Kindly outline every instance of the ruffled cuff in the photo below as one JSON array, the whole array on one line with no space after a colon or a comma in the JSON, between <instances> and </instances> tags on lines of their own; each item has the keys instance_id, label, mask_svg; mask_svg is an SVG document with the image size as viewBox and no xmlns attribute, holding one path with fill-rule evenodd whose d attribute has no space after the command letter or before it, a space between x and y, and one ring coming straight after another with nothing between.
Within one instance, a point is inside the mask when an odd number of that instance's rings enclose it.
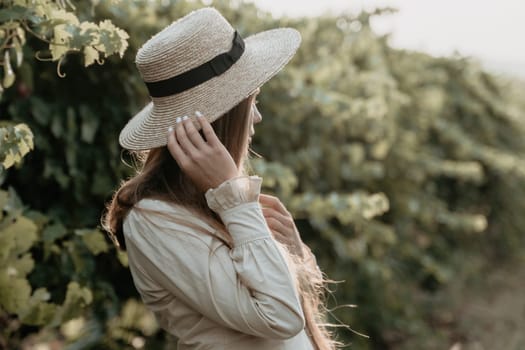
<instances>
[{"instance_id":1,"label":"ruffled cuff","mask_svg":"<svg viewBox=\"0 0 525 350\"><path fill-rule=\"evenodd\" d=\"M261 177L254 175L250 176L244 175L230 179L224 182L217 187L209 190L205 193L205 195L209 208L218 213L220 213L244 203L253 202L258 202L262 181Z\"/></svg>"}]
</instances>

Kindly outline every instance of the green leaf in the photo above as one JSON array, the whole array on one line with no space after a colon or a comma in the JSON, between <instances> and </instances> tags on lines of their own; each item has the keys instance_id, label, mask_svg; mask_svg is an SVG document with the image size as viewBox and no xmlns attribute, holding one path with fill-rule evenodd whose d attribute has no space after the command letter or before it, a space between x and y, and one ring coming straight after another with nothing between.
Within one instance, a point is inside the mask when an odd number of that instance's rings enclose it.
<instances>
[{"instance_id":1,"label":"green leaf","mask_svg":"<svg viewBox=\"0 0 525 350\"><path fill-rule=\"evenodd\" d=\"M49 122L50 118L52 114L50 105L44 102L41 98L37 97L33 97L30 102L31 104L30 108L32 114L37 122L41 125L47 126Z\"/></svg>"},{"instance_id":2,"label":"green leaf","mask_svg":"<svg viewBox=\"0 0 525 350\"><path fill-rule=\"evenodd\" d=\"M56 223L48 226L43 230L42 237L42 239L46 242L50 243L65 236L67 234L67 230L66 227L59 222Z\"/></svg>"},{"instance_id":3,"label":"green leaf","mask_svg":"<svg viewBox=\"0 0 525 350\"><path fill-rule=\"evenodd\" d=\"M0 306L10 313L18 313L25 307L26 307L30 297L31 291L31 287L28 281L24 278L19 278L9 275L7 271L0 269Z\"/></svg>"},{"instance_id":4,"label":"green leaf","mask_svg":"<svg viewBox=\"0 0 525 350\"><path fill-rule=\"evenodd\" d=\"M17 254L21 254L29 250L34 243L37 239L37 227L32 221L25 217L19 215L15 221L11 223L1 231L3 237L11 237L15 243L12 247L12 253Z\"/></svg>"},{"instance_id":5,"label":"green leaf","mask_svg":"<svg viewBox=\"0 0 525 350\"><path fill-rule=\"evenodd\" d=\"M100 35L99 40L100 44L96 46L96 49L100 51L105 53L106 56L108 56L115 53L119 53L120 57L122 57L128 45L127 40L129 36L126 32L121 29L117 28L112 22L108 20L103 20L99 25L100 29L99 34Z\"/></svg>"},{"instance_id":6,"label":"green leaf","mask_svg":"<svg viewBox=\"0 0 525 350\"><path fill-rule=\"evenodd\" d=\"M80 316L84 312L84 308L90 304L93 299L93 295L90 289L86 287L82 287L76 282L69 282L67 289L66 297L63 304L60 307L60 309L55 316L54 323L58 324Z\"/></svg>"},{"instance_id":7,"label":"green leaf","mask_svg":"<svg viewBox=\"0 0 525 350\"><path fill-rule=\"evenodd\" d=\"M28 16L31 12L29 8L16 5L14 6L0 9L0 23L3 23L11 21L17 21L22 20Z\"/></svg>"},{"instance_id":8,"label":"green leaf","mask_svg":"<svg viewBox=\"0 0 525 350\"><path fill-rule=\"evenodd\" d=\"M81 123L81 139L87 143L92 144L94 140L96 133L99 128L100 123L100 119L93 113L91 108L90 108L85 105L81 105L79 108L79 113L81 117L82 122Z\"/></svg>"},{"instance_id":9,"label":"green leaf","mask_svg":"<svg viewBox=\"0 0 525 350\"><path fill-rule=\"evenodd\" d=\"M98 230L76 230L75 232L81 235L82 239L87 248L95 255L109 251L109 246L106 241L104 235Z\"/></svg>"},{"instance_id":10,"label":"green leaf","mask_svg":"<svg viewBox=\"0 0 525 350\"><path fill-rule=\"evenodd\" d=\"M127 268L129 265L128 257L127 252L119 249L116 254L117 254L117 258L121 264L123 266Z\"/></svg>"},{"instance_id":11,"label":"green leaf","mask_svg":"<svg viewBox=\"0 0 525 350\"><path fill-rule=\"evenodd\" d=\"M84 59L84 66L86 67L96 62L99 58L99 53L96 49L91 46L87 46L83 49Z\"/></svg>"},{"instance_id":12,"label":"green leaf","mask_svg":"<svg viewBox=\"0 0 525 350\"><path fill-rule=\"evenodd\" d=\"M55 26L53 30L54 34L52 43L49 44L49 49L51 53L53 61L56 61L62 58L68 51L72 49L70 45L70 40L73 36L72 32L75 27L67 24L61 24Z\"/></svg>"},{"instance_id":13,"label":"green leaf","mask_svg":"<svg viewBox=\"0 0 525 350\"><path fill-rule=\"evenodd\" d=\"M34 267L34 261L31 254L30 253L26 253L19 258L13 261L8 266L16 271L16 276L23 277L24 277L32 271Z\"/></svg>"},{"instance_id":14,"label":"green leaf","mask_svg":"<svg viewBox=\"0 0 525 350\"><path fill-rule=\"evenodd\" d=\"M12 251L15 246L15 242L14 238L10 235L5 234L5 231L1 230L0 231L0 266L4 265L7 260L10 256Z\"/></svg>"},{"instance_id":15,"label":"green leaf","mask_svg":"<svg viewBox=\"0 0 525 350\"><path fill-rule=\"evenodd\" d=\"M0 212L3 211L8 202L8 192L4 191L5 190L0 190ZM0 216L0 220L2 217L2 216ZM0 214L1 215L3 214L0 213Z\"/></svg>"},{"instance_id":16,"label":"green leaf","mask_svg":"<svg viewBox=\"0 0 525 350\"><path fill-rule=\"evenodd\" d=\"M2 165L7 169L13 165L20 162L23 156L24 156L34 147L33 142L33 134L26 124L15 124L9 123L4 127L0 127L0 137L3 141L0 145L0 161L2 161Z\"/></svg>"},{"instance_id":17,"label":"green leaf","mask_svg":"<svg viewBox=\"0 0 525 350\"><path fill-rule=\"evenodd\" d=\"M27 306L19 315L20 319L24 324L37 326L49 324L53 319L58 308L56 304L45 302L50 299L50 295L48 291L44 288L39 288L34 291L32 296L30 298Z\"/></svg>"},{"instance_id":18,"label":"green leaf","mask_svg":"<svg viewBox=\"0 0 525 350\"><path fill-rule=\"evenodd\" d=\"M5 156L3 163L2 161L2 164L6 169L9 168L19 161L20 161L21 157L17 154L15 153L11 150L9 150L7 154L3 155Z\"/></svg>"},{"instance_id":19,"label":"green leaf","mask_svg":"<svg viewBox=\"0 0 525 350\"><path fill-rule=\"evenodd\" d=\"M58 308L56 304L50 303L45 303L41 302L32 305L20 315L20 319L22 323L35 326L48 325L54 318Z\"/></svg>"}]
</instances>

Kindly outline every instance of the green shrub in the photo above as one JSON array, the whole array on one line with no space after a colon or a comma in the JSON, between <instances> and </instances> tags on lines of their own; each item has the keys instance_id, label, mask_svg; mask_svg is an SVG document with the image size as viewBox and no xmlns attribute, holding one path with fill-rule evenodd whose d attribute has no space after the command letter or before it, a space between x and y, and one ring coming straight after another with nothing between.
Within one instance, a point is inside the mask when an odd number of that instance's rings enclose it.
<instances>
[{"instance_id":1,"label":"green shrub","mask_svg":"<svg viewBox=\"0 0 525 350\"><path fill-rule=\"evenodd\" d=\"M264 123L259 123L252 147L265 158L252 161L253 169L264 178L265 190L276 193L294 214L303 237L317 254L319 263L331 278L346 280L337 287L330 305L358 304L357 309L339 308L332 315L372 338L366 339L344 329L338 333L356 349L387 348L389 343L432 333L431 319L436 312L427 301L434 292L453 282L457 272L468 267L469 253L484 257L489 262L523 254L523 195L525 190L523 94L518 85L484 72L477 62L460 57L438 58L420 53L390 48L387 38L375 35L369 26L370 17L383 15L386 10L352 16L305 19L275 19L250 4L218 0L214 4L244 36L275 26L293 26L302 32L303 42L299 51L288 67L263 87L259 100ZM4 178L4 187L12 186L32 211L16 213L27 227L20 247L13 229L0 228L0 239L9 242L9 259L0 268L5 277L13 263L17 272L17 293L2 292L0 279L0 322L20 322L2 341L17 344L34 336L57 338L75 348L129 348L136 345L156 350L174 341L160 332L137 299L124 256L118 256L99 230L99 217L117 184L132 173L117 142L119 130L147 100L146 91L134 65L134 57L141 44L163 27L202 4L197 1L125 1L76 4L78 17L96 22L108 18L129 34L129 47L121 59L109 57L102 66L83 67L85 56L67 55L59 65L66 78L58 78L54 64L26 59L16 71L17 79L3 94L0 113L14 124L26 124L34 135L34 149ZM30 308L34 319L47 321L51 314L62 314L46 327L26 327ZM25 58L46 47L42 42L32 39L24 46ZM85 304L74 313L69 306Z\"/></svg>"}]
</instances>

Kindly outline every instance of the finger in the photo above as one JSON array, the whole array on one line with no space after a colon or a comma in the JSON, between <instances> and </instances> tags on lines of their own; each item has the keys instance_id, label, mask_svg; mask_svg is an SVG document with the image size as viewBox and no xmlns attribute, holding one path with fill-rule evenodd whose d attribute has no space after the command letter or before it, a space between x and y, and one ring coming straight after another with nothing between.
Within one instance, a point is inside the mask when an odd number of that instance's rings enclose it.
<instances>
[{"instance_id":1,"label":"finger","mask_svg":"<svg viewBox=\"0 0 525 350\"><path fill-rule=\"evenodd\" d=\"M283 225L288 227L292 225L291 224L292 219L288 216L284 215L272 208L262 208L263 215L266 217L270 217L275 219L282 223Z\"/></svg>"},{"instance_id":2,"label":"finger","mask_svg":"<svg viewBox=\"0 0 525 350\"><path fill-rule=\"evenodd\" d=\"M293 246L293 242L287 237L277 232L273 236L275 240L283 245L287 248L289 249Z\"/></svg>"},{"instance_id":3,"label":"finger","mask_svg":"<svg viewBox=\"0 0 525 350\"><path fill-rule=\"evenodd\" d=\"M286 208L282 203L277 197L261 193L259 196L259 200L262 205L265 206L273 208L278 211L284 215L291 216L291 215Z\"/></svg>"},{"instance_id":4,"label":"finger","mask_svg":"<svg viewBox=\"0 0 525 350\"><path fill-rule=\"evenodd\" d=\"M175 132L171 126L169 130L168 128L168 134L167 147L170 153L180 167L183 168L183 165L186 164L187 160L187 156L181 148L175 136Z\"/></svg>"},{"instance_id":5,"label":"finger","mask_svg":"<svg viewBox=\"0 0 525 350\"><path fill-rule=\"evenodd\" d=\"M175 129L175 136L183 151L189 156L196 153L197 149L196 148L188 137L186 130L183 124L180 119L176 119L179 120L176 124Z\"/></svg>"},{"instance_id":6,"label":"finger","mask_svg":"<svg viewBox=\"0 0 525 350\"><path fill-rule=\"evenodd\" d=\"M270 229L270 231L272 235L273 238L280 242L282 242L285 238L285 236L281 233L279 231Z\"/></svg>"},{"instance_id":7,"label":"finger","mask_svg":"<svg viewBox=\"0 0 525 350\"><path fill-rule=\"evenodd\" d=\"M289 240L289 239L286 235L281 232L277 230L273 230L271 231L275 239L276 239L281 242L288 242Z\"/></svg>"},{"instance_id":8,"label":"finger","mask_svg":"<svg viewBox=\"0 0 525 350\"><path fill-rule=\"evenodd\" d=\"M220 141L217 136L213 128L209 122L201 113L197 111L195 113L203 131L207 143L211 146L215 146L220 143Z\"/></svg>"},{"instance_id":9,"label":"finger","mask_svg":"<svg viewBox=\"0 0 525 350\"><path fill-rule=\"evenodd\" d=\"M193 120L189 119L185 120L183 120L182 123L184 127L189 140L190 140L193 145L198 149L202 149L206 145L205 141L193 123Z\"/></svg>"},{"instance_id":10,"label":"finger","mask_svg":"<svg viewBox=\"0 0 525 350\"><path fill-rule=\"evenodd\" d=\"M273 238L277 241L282 244L287 245L289 244L289 242L285 236L280 233L276 231L272 231L273 235Z\"/></svg>"},{"instance_id":11,"label":"finger","mask_svg":"<svg viewBox=\"0 0 525 350\"><path fill-rule=\"evenodd\" d=\"M278 220L272 217L268 217L270 218L266 218L266 220L268 227L272 230L276 231L280 233L284 236L287 236L283 233L287 231L285 226Z\"/></svg>"}]
</instances>

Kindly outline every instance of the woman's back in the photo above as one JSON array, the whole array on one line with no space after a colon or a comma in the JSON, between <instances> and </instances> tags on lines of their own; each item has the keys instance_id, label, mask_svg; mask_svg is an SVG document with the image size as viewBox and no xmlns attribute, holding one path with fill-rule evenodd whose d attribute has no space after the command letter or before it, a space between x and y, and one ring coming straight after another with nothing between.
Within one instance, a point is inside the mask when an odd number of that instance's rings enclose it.
<instances>
[{"instance_id":1,"label":"woman's back","mask_svg":"<svg viewBox=\"0 0 525 350\"><path fill-rule=\"evenodd\" d=\"M162 328L179 338L179 349L313 349L304 328L304 319L293 276L279 246L265 229L264 218L257 200L260 187L260 178L244 176L228 181L213 191L208 192L207 199L229 229L234 240L232 248L228 247L219 231L185 208L157 200L143 199L136 204L124 221L124 230L130 266L135 285L144 302L155 315Z\"/></svg>"}]
</instances>

